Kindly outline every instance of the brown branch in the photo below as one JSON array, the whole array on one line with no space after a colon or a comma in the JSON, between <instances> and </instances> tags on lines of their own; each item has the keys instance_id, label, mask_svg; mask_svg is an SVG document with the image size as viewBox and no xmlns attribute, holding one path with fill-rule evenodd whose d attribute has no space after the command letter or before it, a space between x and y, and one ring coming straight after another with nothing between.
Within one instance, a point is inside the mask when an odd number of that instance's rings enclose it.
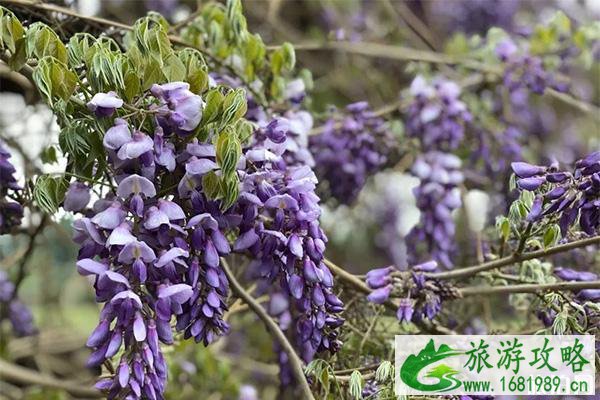
<instances>
[{"instance_id":1,"label":"brown branch","mask_svg":"<svg viewBox=\"0 0 600 400\"><path fill-rule=\"evenodd\" d=\"M14 283L14 288L11 300L16 298L19 288L22 282L27 274L26 268L28 262L32 256L35 248L35 242L38 236L42 233L47 221L48 216L44 214L39 224L34 231L30 234L29 239L28 245L20 261L18 268L17 276Z\"/></svg>"},{"instance_id":2,"label":"brown branch","mask_svg":"<svg viewBox=\"0 0 600 400\"><path fill-rule=\"evenodd\" d=\"M315 400L305 375L304 372L303 364L285 335L279 327L262 306L251 296L244 289L234 276L226 260L222 258L221 262L225 275L226 275L234 293L245 302L264 323L282 347L288 356L290 364L296 380L301 388L305 399Z\"/></svg>"},{"instance_id":3,"label":"brown branch","mask_svg":"<svg viewBox=\"0 0 600 400\"><path fill-rule=\"evenodd\" d=\"M504 267L515 263L538 258L542 258L579 248L591 245L600 244L600 235L588 238L579 240L568 243L555 246L545 249L519 254L516 253L506 257L473 266L435 273L430 273L426 274L428 277L440 279L453 279L469 277L481 272Z\"/></svg>"},{"instance_id":4,"label":"brown branch","mask_svg":"<svg viewBox=\"0 0 600 400\"><path fill-rule=\"evenodd\" d=\"M104 394L91 387L82 386L78 383L55 378L20 366L9 362L0 358L0 375L8 380L24 384L38 385L45 387L64 390L75 396L87 398L102 398Z\"/></svg>"},{"instance_id":5,"label":"brown branch","mask_svg":"<svg viewBox=\"0 0 600 400\"><path fill-rule=\"evenodd\" d=\"M505 286L499 286L487 287L483 286L462 288L458 289L461 296L463 297L479 295L515 293L534 293L555 290L561 290L576 291L584 289L600 289L600 281L587 281L585 282L561 282L541 284L525 284Z\"/></svg>"}]
</instances>

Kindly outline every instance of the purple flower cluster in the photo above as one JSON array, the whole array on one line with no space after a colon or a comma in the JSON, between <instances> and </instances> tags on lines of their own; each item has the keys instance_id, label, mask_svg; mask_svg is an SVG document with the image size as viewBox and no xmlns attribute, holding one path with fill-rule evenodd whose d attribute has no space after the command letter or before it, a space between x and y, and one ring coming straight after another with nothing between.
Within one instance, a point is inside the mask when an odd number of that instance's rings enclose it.
<instances>
[{"instance_id":1,"label":"purple flower cluster","mask_svg":"<svg viewBox=\"0 0 600 400\"><path fill-rule=\"evenodd\" d=\"M456 149L464 137L465 126L472 118L465 105L459 98L461 93L460 88L456 83L442 78L436 78L430 83L421 76L417 76L410 85L410 93L414 98L407 110L406 130L410 136L419 138L422 148L426 151L435 150L444 151Z\"/></svg>"},{"instance_id":2,"label":"purple flower cluster","mask_svg":"<svg viewBox=\"0 0 600 400\"><path fill-rule=\"evenodd\" d=\"M22 189L14 176L15 168L10 161L11 154L0 141L0 235L7 233L14 227L20 225L23 215L23 208L19 200L20 193Z\"/></svg>"},{"instance_id":3,"label":"purple flower cluster","mask_svg":"<svg viewBox=\"0 0 600 400\"><path fill-rule=\"evenodd\" d=\"M391 266L372 270L366 274L366 285L373 290L366 299L377 304L384 304L390 297L399 298L399 305L397 311L397 317L400 322L420 321L425 319L432 320L441 310L442 301L453 296L452 292L442 282L427 277L424 273L436 270L439 265L434 261L429 261L413 267L410 271L400 272Z\"/></svg>"},{"instance_id":4,"label":"purple flower cluster","mask_svg":"<svg viewBox=\"0 0 600 400\"><path fill-rule=\"evenodd\" d=\"M414 227L409 236L409 241L415 244L421 242L425 243L431 257L447 268L452 266L451 258L455 245L455 224L451 213L460 207L462 203L458 186L465 178L460 170L461 160L453 154L431 151L417 159L412 169L413 174L421 180L420 185L413 190L417 201L417 206L421 212L420 223Z\"/></svg>"},{"instance_id":5,"label":"purple flower cluster","mask_svg":"<svg viewBox=\"0 0 600 400\"><path fill-rule=\"evenodd\" d=\"M543 94L547 88L552 88L562 92L566 91L568 87L565 83L560 81L551 73L545 70L542 59L525 53L520 52L516 44L511 39L505 39L498 44L495 49L497 57L503 62L505 66L503 80L504 86L512 93L519 91L521 89L526 88L537 94Z\"/></svg>"},{"instance_id":6,"label":"purple flower cluster","mask_svg":"<svg viewBox=\"0 0 600 400\"><path fill-rule=\"evenodd\" d=\"M309 362L317 351L337 351L340 346L337 329L344 321L335 315L342 311L343 305L333 292L333 277L323 262L326 238L319 226L320 209L315 191L317 179L309 166L291 166L285 161L298 159L302 150L295 140L311 121L298 125L307 118L295 115L263 123L234 167L241 180L241 194L232 206L224 211L220 200L209 200L204 191L204 176L221 173L214 144L188 138L201 121L203 100L189 91L187 84L175 82L151 87L154 103L148 107L156 124L151 134L131 128L127 121L118 118L104 136L103 142L116 183L116 190L96 202L85 216L74 223L75 241L81 245L77 265L80 273L93 278L97 301L105 303L98 326L87 342L93 350L89 365L98 365L122 353L115 377L99 381L98 387L108 392L109 398L162 399L167 369L159 343L173 344L173 331L183 332L183 336L208 345L230 329L223 316L227 307L228 281L221 267L221 258L232 251L252 255L252 272L278 290L270 294L284 299L285 307L276 307L282 319L293 320L295 329L291 332L305 360ZM69 187L64 208L74 211L84 210L90 200L88 187L76 182Z\"/></svg>"},{"instance_id":7,"label":"purple flower cluster","mask_svg":"<svg viewBox=\"0 0 600 400\"><path fill-rule=\"evenodd\" d=\"M346 106L348 114L340 122L330 118L325 124L323 133L309 137L309 148L316 161L315 171L320 181L319 190L327 197L332 197L341 203L348 204L354 201L365 184L369 176L384 167L393 146L393 139L390 132L387 128L384 120L373 113L366 102L359 102Z\"/></svg>"},{"instance_id":8,"label":"purple flower cluster","mask_svg":"<svg viewBox=\"0 0 600 400\"><path fill-rule=\"evenodd\" d=\"M338 350L341 344L337 338L337 329L344 321L336 315L343 310L343 304L333 292L333 276L323 262L326 237L319 225L320 208L318 204L319 199L314 192L317 180L309 166L286 167L279 155L272 159L265 148L253 148L245 152L245 159L257 169L245 173L242 179L242 192L240 196L238 213L242 218L239 227L239 236L233 246L234 251L247 252L254 257L253 269L257 275L271 282L278 282L295 310L294 321L296 342L302 356L308 363L316 352L327 350L334 352Z\"/></svg>"},{"instance_id":9,"label":"purple flower cluster","mask_svg":"<svg viewBox=\"0 0 600 400\"><path fill-rule=\"evenodd\" d=\"M8 278L7 274L3 271L0 270L0 324L7 318L10 322L16 336L20 337L33 335L37 332L33 322L33 317L29 308L15 297L15 286Z\"/></svg>"},{"instance_id":10,"label":"purple flower cluster","mask_svg":"<svg viewBox=\"0 0 600 400\"><path fill-rule=\"evenodd\" d=\"M230 245L222 231L218 205L206 200L201 191L201 179L204 174L217 169L215 148L210 144L202 144L195 141L183 141L181 137L196 128L200 120L202 100L188 90L187 84L172 83L151 88L159 104L153 109L156 119L154 135L131 129L127 121L120 119L104 135L103 143L117 184L116 191L95 203L92 210L74 223L75 241L81 245L77 265L79 273L93 278L97 301L104 303L99 324L86 343L93 351L88 365L100 365L123 350L115 376L98 382L97 387L108 392L108 398L162 399L167 376L167 368L159 343L173 344L173 331L170 322L174 316L177 322L174 328L199 342L209 343L229 329L223 318L229 283L220 267L220 256L230 253ZM70 185L65 201L65 209L76 211L84 209L90 198L87 187L76 182ZM158 192L175 175L180 177L175 196Z\"/></svg>"},{"instance_id":11,"label":"purple flower cluster","mask_svg":"<svg viewBox=\"0 0 600 400\"><path fill-rule=\"evenodd\" d=\"M557 218L563 237L567 234L568 229L578 221L581 229L588 235L593 235L599 232L600 228L600 151L591 154L575 163L575 169L573 173L559 170L557 162L548 167L534 165L523 162L512 163L512 168L517 178L517 186L520 190L533 191L537 193L526 220L533 222L546 218Z\"/></svg>"}]
</instances>

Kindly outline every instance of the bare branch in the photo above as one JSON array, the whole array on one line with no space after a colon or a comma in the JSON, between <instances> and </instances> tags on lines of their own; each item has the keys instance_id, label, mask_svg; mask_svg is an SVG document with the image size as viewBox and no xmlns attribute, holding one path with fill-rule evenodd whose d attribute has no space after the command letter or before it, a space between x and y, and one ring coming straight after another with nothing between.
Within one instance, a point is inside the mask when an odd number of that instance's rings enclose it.
<instances>
[{"instance_id":1,"label":"bare branch","mask_svg":"<svg viewBox=\"0 0 600 400\"><path fill-rule=\"evenodd\" d=\"M242 299L257 315L263 322L271 332L287 354L296 380L299 384L303 392L304 398L314 400L314 397L304 373L303 364L286 337L277 324L269 315L263 307L251 296L244 290L233 274L226 260L222 258L221 263L234 293Z\"/></svg>"}]
</instances>

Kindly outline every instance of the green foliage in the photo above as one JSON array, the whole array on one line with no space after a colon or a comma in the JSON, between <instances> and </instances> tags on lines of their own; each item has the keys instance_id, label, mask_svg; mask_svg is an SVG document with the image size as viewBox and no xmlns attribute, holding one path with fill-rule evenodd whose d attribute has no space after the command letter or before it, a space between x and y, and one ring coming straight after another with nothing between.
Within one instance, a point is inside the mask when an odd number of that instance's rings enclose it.
<instances>
[{"instance_id":1,"label":"green foliage","mask_svg":"<svg viewBox=\"0 0 600 400\"><path fill-rule=\"evenodd\" d=\"M39 208L46 213L52 214L56 212L60 204L64 199L65 194L68 187L68 181L62 177L53 177L49 175L42 175L37 178L33 187L33 198Z\"/></svg>"},{"instance_id":2,"label":"green foliage","mask_svg":"<svg viewBox=\"0 0 600 400\"><path fill-rule=\"evenodd\" d=\"M358 370L354 370L350 376L349 385L349 393L351 397L358 400L362 398L362 394L363 382L362 374Z\"/></svg>"},{"instance_id":3,"label":"green foliage","mask_svg":"<svg viewBox=\"0 0 600 400\"><path fill-rule=\"evenodd\" d=\"M51 56L46 56L40 60L38 65L32 74L37 87L51 106L55 98L59 98L66 101L73 93L77 84L78 79L74 72L70 70L63 62Z\"/></svg>"}]
</instances>

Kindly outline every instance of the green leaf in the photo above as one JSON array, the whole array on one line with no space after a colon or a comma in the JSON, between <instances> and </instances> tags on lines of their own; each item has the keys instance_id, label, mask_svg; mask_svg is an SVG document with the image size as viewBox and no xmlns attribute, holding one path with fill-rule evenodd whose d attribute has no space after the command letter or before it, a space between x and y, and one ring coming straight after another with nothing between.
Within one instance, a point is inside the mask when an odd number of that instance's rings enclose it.
<instances>
[{"instance_id":1,"label":"green leaf","mask_svg":"<svg viewBox=\"0 0 600 400\"><path fill-rule=\"evenodd\" d=\"M202 181L202 187L204 192L209 199L213 200L219 198L220 188L219 178L213 170L203 176Z\"/></svg>"},{"instance_id":2,"label":"green leaf","mask_svg":"<svg viewBox=\"0 0 600 400\"><path fill-rule=\"evenodd\" d=\"M362 375L359 370L354 370L350 376L349 387L349 392L351 396L355 399L360 400L362 397L362 392L363 380Z\"/></svg>"},{"instance_id":3,"label":"green leaf","mask_svg":"<svg viewBox=\"0 0 600 400\"><path fill-rule=\"evenodd\" d=\"M379 366L376 371L375 377L378 382L381 383L385 382L393 377L393 371L394 371L392 363L389 361L383 361Z\"/></svg>"},{"instance_id":4,"label":"green leaf","mask_svg":"<svg viewBox=\"0 0 600 400\"><path fill-rule=\"evenodd\" d=\"M13 55L16 51L17 42L24 38L25 31L21 23L11 11L3 7L0 7L0 49L8 49Z\"/></svg>"},{"instance_id":5,"label":"green leaf","mask_svg":"<svg viewBox=\"0 0 600 400\"><path fill-rule=\"evenodd\" d=\"M74 72L70 71L65 64L54 58L48 56L41 59L38 64L33 73L33 79L41 93L43 94L52 106L53 100L56 97L66 101L74 92L78 79Z\"/></svg>"},{"instance_id":6,"label":"green leaf","mask_svg":"<svg viewBox=\"0 0 600 400\"><path fill-rule=\"evenodd\" d=\"M53 146L49 146L42 151L40 155L42 162L48 164L52 164L57 162L57 155L56 148Z\"/></svg>"},{"instance_id":7,"label":"green leaf","mask_svg":"<svg viewBox=\"0 0 600 400\"><path fill-rule=\"evenodd\" d=\"M246 91L242 88L237 88L226 95L222 102L222 106L223 110L221 120L221 127L235 122L243 116L244 116L247 110L246 95Z\"/></svg>"},{"instance_id":8,"label":"green leaf","mask_svg":"<svg viewBox=\"0 0 600 400\"><path fill-rule=\"evenodd\" d=\"M220 109L224 98L224 96L221 92L219 87L211 89L207 92L205 100L206 102L203 112L201 125L204 125L213 122L218 118Z\"/></svg>"},{"instance_id":9,"label":"green leaf","mask_svg":"<svg viewBox=\"0 0 600 400\"><path fill-rule=\"evenodd\" d=\"M41 59L47 56L53 57L63 63L68 63L68 58L67 49L58 36L50 27L40 22L35 22L34 24L30 25L26 32L27 50L27 54L29 58Z\"/></svg>"},{"instance_id":10,"label":"green leaf","mask_svg":"<svg viewBox=\"0 0 600 400\"><path fill-rule=\"evenodd\" d=\"M68 181L63 177L54 177L47 175L40 175L36 181L33 190L33 198L40 209L47 213L52 214L56 212L60 204L64 199L65 194L68 187Z\"/></svg>"},{"instance_id":11,"label":"green leaf","mask_svg":"<svg viewBox=\"0 0 600 400\"><path fill-rule=\"evenodd\" d=\"M216 159L224 175L233 174L235 173L235 168L242 153L241 145L232 129L229 128L224 130L219 136L216 145Z\"/></svg>"},{"instance_id":12,"label":"green leaf","mask_svg":"<svg viewBox=\"0 0 600 400\"><path fill-rule=\"evenodd\" d=\"M549 226L543 236L543 242L544 248L547 248L557 243L560 238L561 234L560 233L560 228L558 225L554 224L550 226Z\"/></svg>"},{"instance_id":13,"label":"green leaf","mask_svg":"<svg viewBox=\"0 0 600 400\"><path fill-rule=\"evenodd\" d=\"M185 67L185 76L184 80L190 84L190 89L193 93L200 94L208 87L208 69L205 61L201 53L195 49L187 48L178 52L177 55Z\"/></svg>"},{"instance_id":14,"label":"green leaf","mask_svg":"<svg viewBox=\"0 0 600 400\"><path fill-rule=\"evenodd\" d=\"M183 81L187 79L187 73L186 68L182 61L175 55L171 55L165 62L164 71L163 71L167 81L173 82L178 81Z\"/></svg>"},{"instance_id":15,"label":"green leaf","mask_svg":"<svg viewBox=\"0 0 600 400\"><path fill-rule=\"evenodd\" d=\"M78 32L70 38L67 48L69 65L74 67L78 67L86 63L86 60L89 54L90 50L96 41L96 40L91 34L83 32Z\"/></svg>"},{"instance_id":16,"label":"green leaf","mask_svg":"<svg viewBox=\"0 0 600 400\"><path fill-rule=\"evenodd\" d=\"M223 197L222 209L226 210L233 205L238 198L239 194L239 182L237 176L234 172L231 176L221 176L221 190Z\"/></svg>"}]
</instances>

